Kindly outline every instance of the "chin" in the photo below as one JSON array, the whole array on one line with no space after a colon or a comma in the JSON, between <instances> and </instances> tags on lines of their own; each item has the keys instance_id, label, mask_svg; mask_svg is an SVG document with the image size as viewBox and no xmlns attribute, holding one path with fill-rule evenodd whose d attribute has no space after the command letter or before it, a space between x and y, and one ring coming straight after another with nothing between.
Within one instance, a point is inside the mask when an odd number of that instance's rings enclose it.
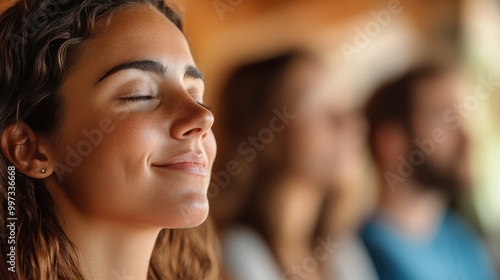
<instances>
[{"instance_id":1,"label":"chin","mask_svg":"<svg viewBox=\"0 0 500 280\"><path fill-rule=\"evenodd\" d=\"M190 224L186 224L185 227L188 228L196 227L200 225L206 221L208 216L208 210L194 219L192 220Z\"/></svg>"},{"instance_id":2,"label":"chin","mask_svg":"<svg viewBox=\"0 0 500 280\"><path fill-rule=\"evenodd\" d=\"M181 220L174 226L168 228L176 228L180 229L181 228L191 228L196 227L200 225L207 219L208 215L208 210L206 211L201 211L198 213L190 213L190 215L183 217L185 218Z\"/></svg>"},{"instance_id":3,"label":"chin","mask_svg":"<svg viewBox=\"0 0 500 280\"><path fill-rule=\"evenodd\" d=\"M205 193L202 199L196 199L187 201L181 208L179 218L180 216L178 228L188 228L195 227L203 223L207 219L209 211L209 206L208 199Z\"/></svg>"}]
</instances>

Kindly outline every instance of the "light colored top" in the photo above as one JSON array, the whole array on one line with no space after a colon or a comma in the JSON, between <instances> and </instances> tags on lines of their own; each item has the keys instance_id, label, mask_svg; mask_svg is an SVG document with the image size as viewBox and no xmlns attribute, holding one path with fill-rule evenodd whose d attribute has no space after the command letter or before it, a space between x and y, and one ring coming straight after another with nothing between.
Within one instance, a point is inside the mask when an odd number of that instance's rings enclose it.
<instances>
[{"instance_id":1,"label":"light colored top","mask_svg":"<svg viewBox=\"0 0 500 280\"><path fill-rule=\"evenodd\" d=\"M245 227L234 227L223 235L222 240L222 245L224 265L234 280L290 280L307 279L317 263L323 261L329 262L330 274L334 280L377 280L376 273L362 244L356 237L354 237L343 240L329 252L325 251L316 257L314 256L304 259L303 263L291 268L285 272L281 271L279 266L266 243L260 235L252 229ZM318 244L318 248L321 248L322 244Z\"/></svg>"}]
</instances>

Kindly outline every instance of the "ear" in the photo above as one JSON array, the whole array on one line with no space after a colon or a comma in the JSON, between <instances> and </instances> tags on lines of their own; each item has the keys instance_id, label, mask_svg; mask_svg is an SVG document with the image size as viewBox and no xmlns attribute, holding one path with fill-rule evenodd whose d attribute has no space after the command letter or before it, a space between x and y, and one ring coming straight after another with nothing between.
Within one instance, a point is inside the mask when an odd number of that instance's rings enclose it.
<instances>
[{"instance_id":1,"label":"ear","mask_svg":"<svg viewBox=\"0 0 500 280\"><path fill-rule=\"evenodd\" d=\"M9 126L3 131L1 138L1 148L3 153L12 164L22 173L32 178L41 179L48 177L53 171L52 164L50 164L48 151L49 151L45 144L42 144L39 137L37 137L30 127L24 123L20 122Z\"/></svg>"}]
</instances>

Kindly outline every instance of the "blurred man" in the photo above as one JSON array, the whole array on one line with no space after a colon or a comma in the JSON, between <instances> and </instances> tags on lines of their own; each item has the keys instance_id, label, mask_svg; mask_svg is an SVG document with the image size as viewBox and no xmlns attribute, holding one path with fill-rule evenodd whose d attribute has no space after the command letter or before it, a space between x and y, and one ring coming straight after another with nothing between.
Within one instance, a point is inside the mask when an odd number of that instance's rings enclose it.
<instances>
[{"instance_id":1,"label":"blurred man","mask_svg":"<svg viewBox=\"0 0 500 280\"><path fill-rule=\"evenodd\" d=\"M378 90L367 104L366 113L370 126L369 143L377 168L380 180L380 207L362 230L362 237L381 279L388 280L484 280L497 279L494 274L491 263L481 242L469 226L449 209L448 205L456 196L468 190L471 184L469 168L469 141L463 126L466 111L460 93L457 73L449 69L431 65L416 68L397 80L387 84Z\"/></svg>"}]
</instances>

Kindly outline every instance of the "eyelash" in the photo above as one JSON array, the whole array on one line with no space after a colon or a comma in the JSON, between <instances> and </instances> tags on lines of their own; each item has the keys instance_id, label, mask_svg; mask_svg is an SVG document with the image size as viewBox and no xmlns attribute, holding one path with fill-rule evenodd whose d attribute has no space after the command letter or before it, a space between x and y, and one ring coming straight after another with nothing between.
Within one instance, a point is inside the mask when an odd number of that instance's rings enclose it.
<instances>
[{"instance_id":1,"label":"eyelash","mask_svg":"<svg viewBox=\"0 0 500 280\"><path fill-rule=\"evenodd\" d=\"M121 101L126 102L142 102L150 100L154 98L153 96L131 96L129 97L125 97L120 99ZM210 111L212 111L211 108L200 102L197 102L197 104L201 106Z\"/></svg>"},{"instance_id":2,"label":"eyelash","mask_svg":"<svg viewBox=\"0 0 500 280\"><path fill-rule=\"evenodd\" d=\"M131 97L126 97L119 99L122 100L124 102L141 102L150 100L154 98L153 96L129 96Z\"/></svg>"},{"instance_id":3,"label":"eyelash","mask_svg":"<svg viewBox=\"0 0 500 280\"><path fill-rule=\"evenodd\" d=\"M211 108L207 106L200 102L197 102L199 105L203 107L209 111L212 111Z\"/></svg>"}]
</instances>

